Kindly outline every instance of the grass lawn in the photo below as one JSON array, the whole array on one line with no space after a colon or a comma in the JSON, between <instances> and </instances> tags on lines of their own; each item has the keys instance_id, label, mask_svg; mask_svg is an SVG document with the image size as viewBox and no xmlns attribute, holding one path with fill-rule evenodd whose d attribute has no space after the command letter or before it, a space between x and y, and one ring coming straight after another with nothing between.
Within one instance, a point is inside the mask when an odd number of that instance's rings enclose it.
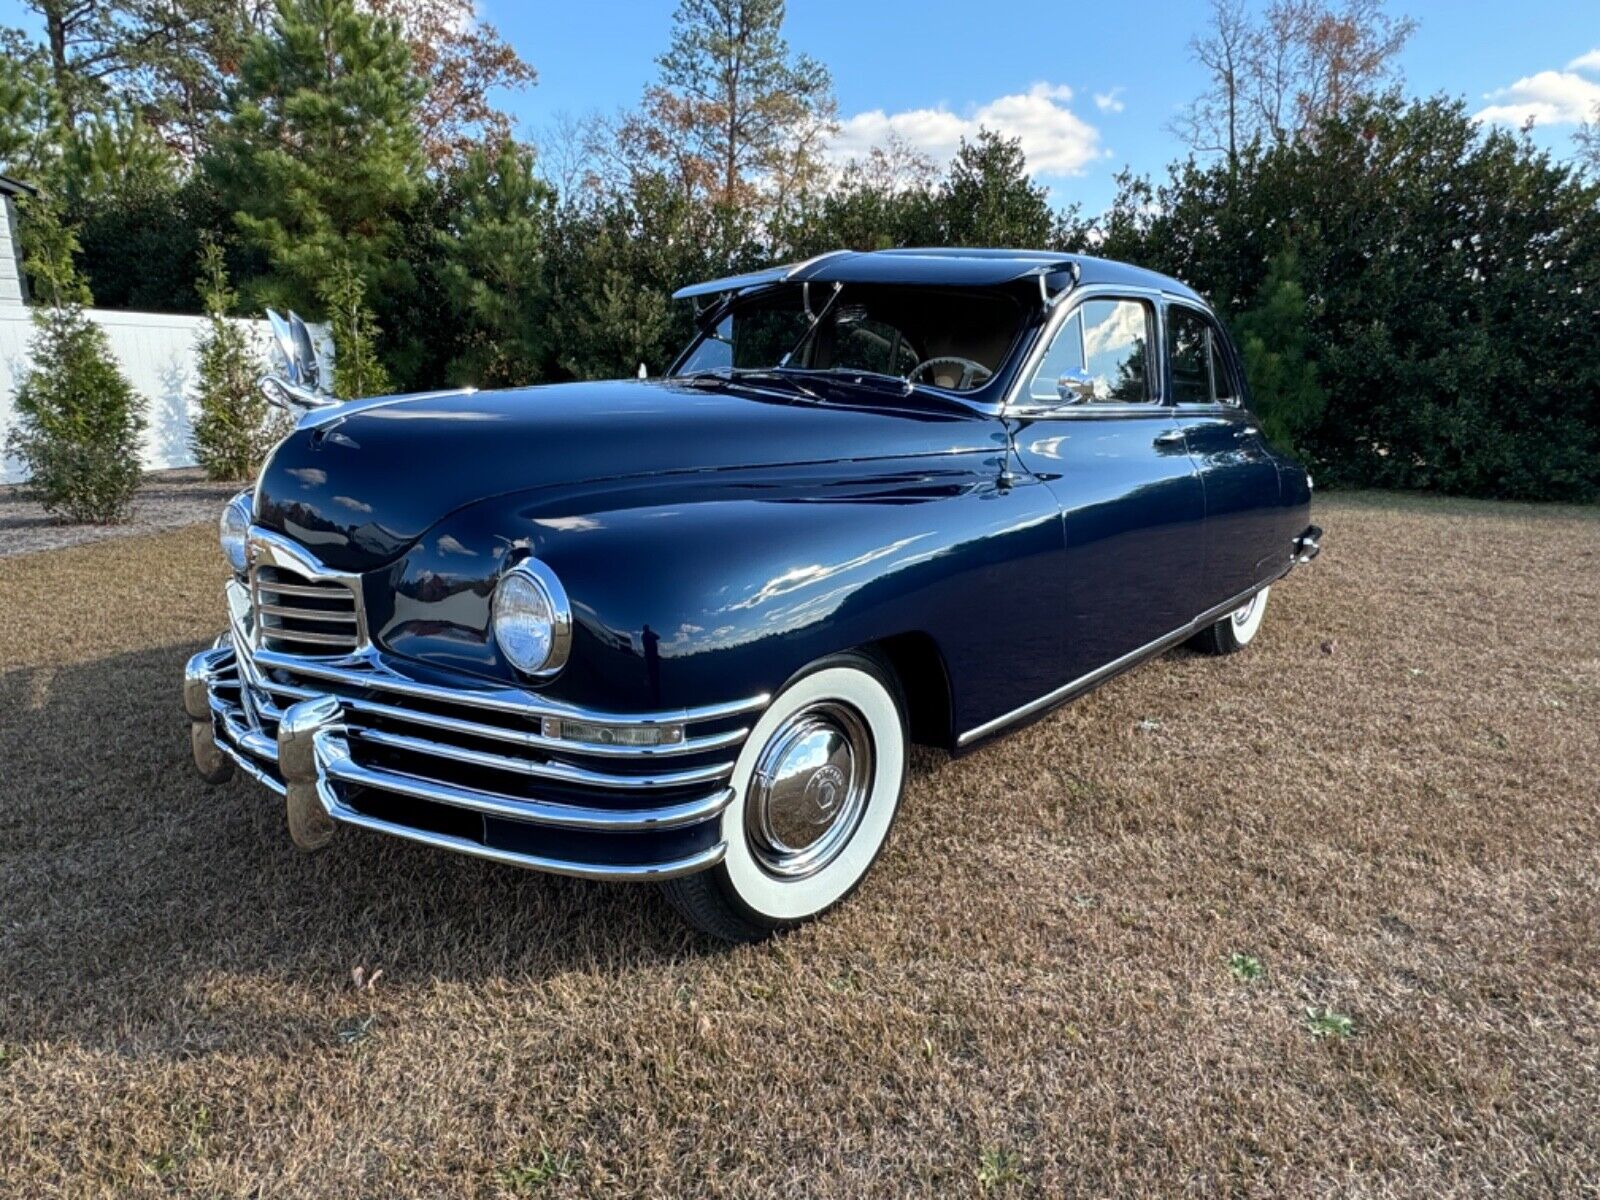
<instances>
[{"instance_id":1,"label":"grass lawn","mask_svg":"<svg viewBox=\"0 0 1600 1200\"><path fill-rule=\"evenodd\" d=\"M319 856L293 850L276 800L246 779L210 790L193 775L178 690L183 659L220 629L223 567L208 526L0 561L0 1195L372 1196L646 1194L745 1196L1594 1194L1600 1171L1600 512L1348 496L1318 501L1326 552L1276 589L1257 644L1227 661L1171 653L1027 730L961 761L920 753L887 854L855 899L827 919L767 944L730 950L685 933L653 891L546 878L347 830Z\"/></svg>"}]
</instances>

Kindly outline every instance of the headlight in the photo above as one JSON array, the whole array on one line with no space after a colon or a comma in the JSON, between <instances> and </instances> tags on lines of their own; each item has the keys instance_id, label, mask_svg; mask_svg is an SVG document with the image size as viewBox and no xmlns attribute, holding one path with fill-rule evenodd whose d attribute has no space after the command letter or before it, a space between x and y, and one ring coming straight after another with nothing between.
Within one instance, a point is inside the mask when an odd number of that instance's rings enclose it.
<instances>
[{"instance_id":1,"label":"headlight","mask_svg":"<svg viewBox=\"0 0 1600 1200\"><path fill-rule=\"evenodd\" d=\"M252 493L247 490L232 498L224 508L219 523L219 532L221 548L235 574L243 574L247 567L247 538L251 519Z\"/></svg>"},{"instance_id":2,"label":"headlight","mask_svg":"<svg viewBox=\"0 0 1600 1200\"><path fill-rule=\"evenodd\" d=\"M496 587L493 603L493 626L496 642L508 661L522 674L547 679L561 670L570 651L572 628L570 608L565 591L549 567L535 559L524 559L507 571Z\"/></svg>"}]
</instances>

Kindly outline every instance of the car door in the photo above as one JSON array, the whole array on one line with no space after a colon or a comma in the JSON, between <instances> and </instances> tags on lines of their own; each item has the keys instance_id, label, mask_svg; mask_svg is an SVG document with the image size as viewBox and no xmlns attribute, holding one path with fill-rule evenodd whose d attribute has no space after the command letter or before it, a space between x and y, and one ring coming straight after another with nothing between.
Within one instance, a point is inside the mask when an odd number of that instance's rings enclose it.
<instances>
[{"instance_id":1,"label":"car door","mask_svg":"<svg viewBox=\"0 0 1600 1200\"><path fill-rule=\"evenodd\" d=\"M1062 512L1063 546L1059 562L1065 654L1063 686L1131 654L1184 626L1200 608L1195 593L1202 581L1204 500L1201 483L1173 409L1163 402L1161 334L1156 296L1122 291L1088 290L1062 315L1007 415L1015 415L1014 443L1021 465L1047 482Z\"/></svg>"},{"instance_id":2,"label":"car door","mask_svg":"<svg viewBox=\"0 0 1600 1200\"><path fill-rule=\"evenodd\" d=\"M1165 305L1170 399L1204 487L1206 517L1204 584L1195 611L1227 601L1271 577L1286 554L1279 528L1280 480L1276 461L1255 419L1243 405L1240 367L1228 341L1211 315L1188 304L1172 302Z\"/></svg>"}]
</instances>

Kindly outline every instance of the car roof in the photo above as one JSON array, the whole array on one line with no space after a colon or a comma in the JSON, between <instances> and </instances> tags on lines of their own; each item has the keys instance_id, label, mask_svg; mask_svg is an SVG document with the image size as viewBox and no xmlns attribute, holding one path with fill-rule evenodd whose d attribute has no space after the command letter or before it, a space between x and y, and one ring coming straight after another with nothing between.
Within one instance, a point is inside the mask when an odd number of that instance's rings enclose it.
<instances>
[{"instance_id":1,"label":"car roof","mask_svg":"<svg viewBox=\"0 0 1600 1200\"><path fill-rule=\"evenodd\" d=\"M722 294L782 282L862 283L975 287L998 286L1033 277L1054 275L1066 271L1075 272L1077 283L1132 286L1162 291L1197 301L1201 299L1191 288L1168 276L1117 261L1078 254L1039 250L971 248L909 248L864 252L837 250L794 264L787 264L686 286L673 294L675 299Z\"/></svg>"}]
</instances>

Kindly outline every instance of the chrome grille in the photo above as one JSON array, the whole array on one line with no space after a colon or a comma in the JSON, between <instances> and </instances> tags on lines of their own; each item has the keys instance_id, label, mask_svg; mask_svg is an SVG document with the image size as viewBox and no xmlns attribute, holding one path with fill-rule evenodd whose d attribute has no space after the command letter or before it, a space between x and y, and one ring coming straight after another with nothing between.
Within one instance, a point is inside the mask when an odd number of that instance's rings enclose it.
<instances>
[{"instance_id":1,"label":"chrome grille","mask_svg":"<svg viewBox=\"0 0 1600 1200\"><path fill-rule=\"evenodd\" d=\"M361 644L360 613L356 595L351 586L341 580L313 578L281 565L258 564L251 571L251 598L257 636L262 647L289 653L335 655L353 653Z\"/></svg>"},{"instance_id":2,"label":"chrome grille","mask_svg":"<svg viewBox=\"0 0 1600 1200\"><path fill-rule=\"evenodd\" d=\"M275 758L276 725L286 709L300 700L333 695L344 710L343 726L353 764L384 775L386 785L363 777L360 784L404 791L412 784L444 786L440 801L477 809L479 797L493 810L514 811L519 803L588 806L674 810L687 803L691 812L722 801L752 714L765 707L767 696L695 709L621 715L576 709L512 687L472 685L445 687L398 673L369 647L334 662L261 644L274 634L255 629L242 586L230 584L232 663L213 677L213 696L220 699L224 733L256 733L243 747L263 758ZM670 726L673 734L654 746L571 740L549 732L568 721L637 731Z\"/></svg>"}]
</instances>

